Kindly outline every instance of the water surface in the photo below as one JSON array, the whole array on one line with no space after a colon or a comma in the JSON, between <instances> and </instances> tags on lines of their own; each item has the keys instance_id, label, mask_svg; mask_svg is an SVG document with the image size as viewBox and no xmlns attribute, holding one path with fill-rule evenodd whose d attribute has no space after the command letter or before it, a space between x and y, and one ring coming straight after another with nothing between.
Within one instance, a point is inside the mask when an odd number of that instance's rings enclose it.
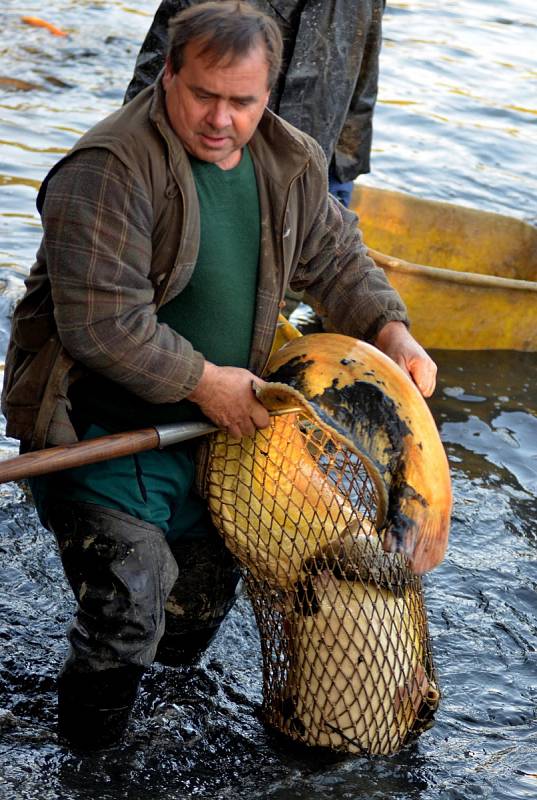
<instances>
[{"instance_id":1,"label":"water surface","mask_svg":"<svg viewBox=\"0 0 537 800\"><path fill-rule=\"evenodd\" d=\"M258 639L249 603L242 598L200 666L183 672L157 665L146 677L126 744L108 753L82 756L59 746L55 731L55 677L66 652L64 633L73 606L50 535L39 524L21 489L13 484L0 486L0 799L5 800L178 800L182 798L273 798L279 800L464 800L474 798L525 800L537 796L537 402L537 354L435 352L440 368L439 386L431 405L450 459L455 491L451 544L445 563L425 579L426 597L443 700L434 727L403 752L390 758L343 758L296 749L266 730L258 719L261 685ZM534 5L527 0L452 0L443 4L388 2L371 175L366 182L537 221L535 161L537 129ZM7 0L0 13L4 34L0 57L0 351L3 359L11 311L41 236L34 196L44 174L88 127L120 104L139 45L157 4L142 0L52 0L45 6L35 1ZM21 15L44 16L70 33L63 39L21 24ZM1 437L0 457L15 453L16 443Z\"/></svg>"}]
</instances>

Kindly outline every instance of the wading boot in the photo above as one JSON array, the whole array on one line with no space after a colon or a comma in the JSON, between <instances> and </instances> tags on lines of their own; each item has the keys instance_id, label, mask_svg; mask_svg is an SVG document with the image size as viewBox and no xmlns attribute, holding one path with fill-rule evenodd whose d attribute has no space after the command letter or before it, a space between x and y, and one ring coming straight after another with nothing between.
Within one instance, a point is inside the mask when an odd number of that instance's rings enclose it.
<instances>
[{"instance_id":1,"label":"wading boot","mask_svg":"<svg viewBox=\"0 0 537 800\"><path fill-rule=\"evenodd\" d=\"M72 747L87 750L95 750L107 748L119 743L126 729L144 669L140 667L130 666L90 673L78 672L66 668L58 678L58 734Z\"/></svg>"},{"instance_id":2,"label":"wading boot","mask_svg":"<svg viewBox=\"0 0 537 800\"><path fill-rule=\"evenodd\" d=\"M203 535L191 537L184 536L169 545L179 567L179 574L165 605L165 632L158 645L156 660L164 665L180 667L196 663L215 637L224 619L235 603L240 573L236 562L214 527L209 525Z\"/></svg>"},{"instance_id":3,"label":"wading boot","mask_svg":"<svg viewBox=\"0 0 537 800\"><path fill-rule=\"evenodd\" d=\"M87 503L58 501L51 504L48 521L56 536L64 569L77 602L77 608L68 633L71 649L58 681L59 733L74 746L93 749L109 746L119 740L124 732L142 674L152 664L165 624L165 602L177 576L177 566L160 528L117 511Z\"/></svg>"}]
</instances>

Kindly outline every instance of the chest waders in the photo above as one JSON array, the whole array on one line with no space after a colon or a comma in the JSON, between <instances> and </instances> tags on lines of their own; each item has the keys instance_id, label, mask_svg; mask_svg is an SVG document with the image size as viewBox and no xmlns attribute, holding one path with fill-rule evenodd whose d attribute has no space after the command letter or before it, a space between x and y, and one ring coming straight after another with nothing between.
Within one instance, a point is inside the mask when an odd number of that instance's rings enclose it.
<instances>
[{"instance_id":1,"label":"chest waders","mask_svg":"<svg viewBox=\"0 0 537 800\"><path fill-rule=\"evenodd\" d=\"M58 719L60 735L76 747L98 749L115 743L124 733L144 670L156 659L168 664L181 664L193 662L209 644L234 601L238 575L233 560L214 530L208 527L205 536L197 535L195 542L187 538L168 544L160 528L119 511L88 503L51 499L47 524L55 533L64 569L77 602L77 608L69 632L70 652L58 680Z\"/></svg>"}]
</instances>

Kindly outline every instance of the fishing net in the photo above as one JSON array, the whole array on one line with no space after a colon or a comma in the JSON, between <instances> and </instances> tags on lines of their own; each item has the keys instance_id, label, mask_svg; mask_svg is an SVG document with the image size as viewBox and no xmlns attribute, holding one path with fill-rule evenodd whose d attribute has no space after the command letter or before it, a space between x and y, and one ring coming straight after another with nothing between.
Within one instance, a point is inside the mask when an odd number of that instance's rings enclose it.
<instances>
[{"instance_id":1,"label":"fishing net","mask_svg":"<svg viewBox=\"0 0 537 800\"><path fill-rule=\"evenodd\" d=\"M270 427L238 441L219 431L211 440L204 489L214 522L241 565L260 632L263 663L263 716L267 723L298 742L355 753L392 754L413 737L428 726L440 699L432 656L421 579L412 572L404 555L383 552L381 531L387 512L383 489L366 453L323 421L300 393L276 383L266 391L262 401L273 411Z\"/></svg>"}]
</instances>

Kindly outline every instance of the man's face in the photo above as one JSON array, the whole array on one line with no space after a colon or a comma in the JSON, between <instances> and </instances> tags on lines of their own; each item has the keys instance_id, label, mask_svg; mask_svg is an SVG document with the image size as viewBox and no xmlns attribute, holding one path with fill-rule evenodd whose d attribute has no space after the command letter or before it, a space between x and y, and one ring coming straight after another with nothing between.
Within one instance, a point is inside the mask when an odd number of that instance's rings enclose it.
<instances>
[{"instance_id":1,"label":"man's face","mask_svg":"<svg viewBox=\"0 0 537 800\"><path fill-rule=\"evenodd\" d=\"M183 65L177 74L173 74L168 61L165 70L163 84L166 96L166 106L171 125L187 151L198 159L216 164L224 170L231 169L239 163L243 146L249 141L257 126L269 98L268 79L268 66L263 45L256 46L245 56L230 63L225 60L210 65L210 56L200 54L201 45L199 41L192 41L185 48Z\"/></svg>"}]
</instances>

